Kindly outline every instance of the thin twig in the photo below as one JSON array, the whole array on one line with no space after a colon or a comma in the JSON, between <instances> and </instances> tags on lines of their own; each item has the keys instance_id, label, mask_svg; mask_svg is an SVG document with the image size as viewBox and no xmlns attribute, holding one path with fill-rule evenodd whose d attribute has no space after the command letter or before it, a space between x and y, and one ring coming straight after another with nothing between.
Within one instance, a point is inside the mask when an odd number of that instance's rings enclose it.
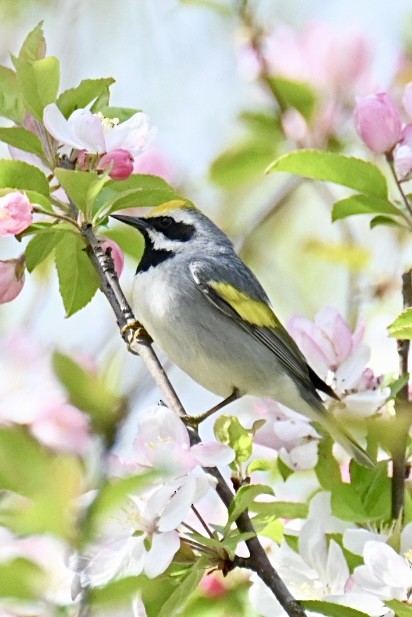
<instances>
[{"instance_id":1,"label":"thin twig","mask_svg":"<svg viewBox=\"0 0 412 617\"><path fill-rule=\"evenodd\" d=\"M404 508L406 469L406 455L407 437L408 431L412 421L411 408L409 404L409 385L407 381L397 396L398 402L396 406L396 428L395 426L396 437L393 442L392 453L393 466L392 479L392 515L393 519L398 519L402 514ZM409 374L409 357L410 341L406 339L398 339L397 344L399 358L400 378ZM402 285L403 307L406 309L412 306L412 269L402 274Z\"/></svg>"},{"instance_id":2,"label":"thin twig","mask_svg":"<svg viewBox=\"0 0 412 617\"><path fill-rule=\"evenodd\" d=\"M120 328L125 332L125 328L137 324L133 312L121 289L110 258L102 250L90 224L85 223L82 227L82 234L88 248L89 255L100 279L101 288L114 312ZM251 532L255 535L246 541L249 551L254 570L275 596L289 617L306 617L304 610L291 594L271 564L257 536L247 512L243 512L235 522L240 532ZM139 354L158 386L170 407L180 416L186 413L157 357L152 348L150 339L144 337L134 339L132 351ZM228 509L233 499L233 494L218 469L214 467L204 469L217 480L216 492ZM191 443L197 443L201 441L199 433L188 427Z\"/></svg>"},{"instance_id":3,"label":"thin twig","mask_svg":"<svg viewBox=\"0 0 412 617\"><path fill-rule=\"evenodd\" d=\"M206 523L201 515L195 506L192 504L191 508L195 515L206 532L210 538L214 538L213 534Z\"/></svg>"}]
</instances>

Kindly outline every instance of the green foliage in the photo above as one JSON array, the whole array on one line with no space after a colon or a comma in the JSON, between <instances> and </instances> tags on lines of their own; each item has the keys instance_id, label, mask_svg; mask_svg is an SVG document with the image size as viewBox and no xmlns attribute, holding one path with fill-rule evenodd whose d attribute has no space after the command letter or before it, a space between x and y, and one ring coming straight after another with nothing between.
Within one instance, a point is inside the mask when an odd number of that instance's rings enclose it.
<instances>
[{"instance_id":1,"label":"green foliage","mask_svg":"<svg viewBox=\"0 0 412 617\"><path fill-rule=\"evenodd\" d=\"M31 561L19 557L8 561L3 561L0 564L0 597L5 598L24 601L37 599L46 581L44 574L40 567Z\"/></svg>"},{"instance_id":2,"label":"green foliage","mask_svg":"<svg viewBox=\"0 0 412 617\"><path fill-rule=\"evenodd\" d=\"M121 247L124 252L132 257L136 264L139 262L143 254L144 248L144 240L142 235L136 232L135 228L122 224L121 225L105 230L103 235L115 241Z\"/></svg>"},{"instance_id":3,"label":"green foliage","mask_svg":"<svg viewBox=\"0 0 412 617\"><path fill-rule=\"evenodd\" d=\"M0 187L5 188L25 190L33 190L48 197L49 195L49 184L47 179L43 172L38 168L23 161L2 159L0 162Z\"/></svg>"},{"instance_id":4,"label":"green foliage","mask_svg":"<svg viewBox=\"0 0 412 617\"><path fill-rule=\"evenodd\" d=\"M240 422L236 416L221 415L216 421L214 425L214 433L217 440L222 443L231 447L235 453L235 463L241 463L247 461L252 454L253 446L253 434L242 426Z\"/></svg>"},{"instance_id":5,"label":"green foliage","mask_svg":"<svg viewBox=\"0 0 412 617\"><path fill-rule=\"evenodd\" d=\"M273 496L273 491L269 486L259 485L254 485L242 486L236 493L230 505L228 512L228 520L226 525L226 529L229 529L232 524L237 520L241 513L248 509L255 500L257 496L264 494Z\"/></svg>"},{"instance_id":6,"label":"green foliage","mask_svg":"<svg viewBox=\"0 0 412 617\"><path fill-rule=\"evenodd\" d=\"M87 370L69 357L56 351L53 357L53 367L58 378L66 390L72 404L90 415L94 431L105 436L110 442L117 422L121 419L124 402L122 398L115 393L109 385L93 372Z\"/></svg>"},{"instance_id":7,"label":"green foliage","mask_svg":"<svg viewBox=\"0 0 412 617\"><path fill-rule=\"evenodd\" d=\"M301 603L303 607L307 610L313 611L320 614L324 615L327 617L368 617L367 613L345 606L329 602L314 600L302 600Z\"/></svg>"},{"instance_id":8,"label":"green foliage","mask_svg":"<svg viewBox=\"0 0 412 617\"><path fill-rule=\"evenodd\" d=\"M333 514L341 519L359 523L378 521L384 522L390 519L391 513L391 482L387 474L387 464L383 462L378 464L375 469L367 469L352 461L350 470L351 474L351 484L340 483L331 487L331 502Z\"/></svg>"},{"instance_id":9,"label":"green foliage","mask_svg":"<svg viewBox=\"0 0 412 617\"><path fill-rule=\"evenodd\" d=\"M188 574L181 580L163 604L158 612L157 617L178 617L187 603L191 595L196 589L204 574L204 569L206 564L205 560L202 558L192 565ZM151 617L149 613L147 617Z\"/></svg>"},{"instance_id":10,"label":"green foliage","mask_svg":"<svg viewBox=\"0 0 412 617\"><path fill-rule=\"evenodd\" d=\"M412 617L412 606L406 604L398 600L388 600L384 602L386 606L394 611L396 617Z\"/></svg>"},{"instance_id":11,"label":"green foliage","mask_svg":"<svg viewBox=\"0 0 412 617\"><path fill-rule=\"evenodd\" d=\"M86 252L84 243L80 236L73 234L64 234L60 241L55 246L55 257L56 265L59 281L59 289L63 302L67 317L71 316L90 302L99 287L99 281L98 276Z\"/></svg>"},{"instance_id":12,"label":"green foliage","mask_svg":"<svg viewBox=\"0 0 412 617\"><path fill-rule=\"evenodd\" d=\"M51 227L45 229L37 232L35 236L31 239L26 248L25 253L26 266L28 271L31 272L51 254L57 245L63 238L65 234L69 234L73 236L74 232L60 225L59 226Z\"/></svg>"},{"instance_id":13,"label":"green foliage","mask_svg":"<svg viewBox=\"0 0 412 617\"><path fill-rule=\"evenodd\" d=\"M100 176L95 172L87 172L57 168L54 172L61 185L79 210L80 209L89 219L92 211L93 204L98 195L108 181L108 176Z\"/></svg>"},{"instance_id":14,"label":"green foliage","mask_svg":"<svg viewBox=\"0 0 412 617\"><path fill-rule=\"evenodd\" d=\"M324 490L331 491L334 486L340 485L342 481L339 465L332 453L333 440L329 436L325 436L318 444L318 460L315 469L318 481Z\"/></svg>"},{"instance_id":15,"label":"green foliage","mask_svg":"<svg viewBox=\"0 0 412 617\"><path fill-rule=\"evenodd\" d=\"M33 133L23 128L17 127L11 127L7 128L0 128L0 140L10 145L25 151L41 156L43 155L43 148L40 139Z\"/></svg>"},{"instance_id":16,"label":"green foliage","mask_svg":"<svg viewBox=\"0 0 412 617\"><path fill-rule=\"evenodd\" d=\"M373 164L357 158L335 153L308 149L294 151L280 157L269 166L266 171L287 172L308 178L336 183L351 188L364 194L386 200L388 191L386 180L381 171Z\"/></svg>"},{"instance_id":17,"label":"green foliage","mask_svg":"<svg viewBox=\"0 0 412 617\"><path fill-rule=\"evenodd\" d=\"M43 21L40 21L35 27L27 36L24 41L20 50L18 58L19 61L29 62L33 62L44 58L46 54L46 42L43 30Z\"/></svg>"},{"instance_id":18,"label":"green foliage","mask_svg":"<svg viewBox=\"0 0 412 617\"><path fill-rule=\"evenodd\" d=\"M153 207L181 197L176 192L166 181L159 177L150 175L140 174L133 174L128 179L120 181L108 180L104 187L97 197L94 207L94 212L101 212L101 216L107 216L108 213L112 213L118 210L131 207Z\"/></svg>"},{"instance_id":19,"label":"green foliage","mask_svg":"<svg viewBox=\"0 0 412 617\"><path fill-rule=\"evenodd\" d=\"M102 105L99 110L105 118L117 119L120 123L124 122L129 119L139 111L138 109L121 107L107 106Z\"/></svg>"},{"instance_id":20,"label":"green foliage","mask_svg":"<svg viewBox=\"0 0 412 617\"><path fill-rule=\"evenodd\" d=\"M309 83L285 78L278 76L269 78L268 82L279 104L282 111L291 108L297 109L305 118L310 119L313 114L317 100L316 92Z\"/></svg>"},{"instance_id":21,"label":"green foliage","mask_svg":"<svg viewBox=\"0 0 412 617\"><path fill-rule=\"evenodd\" d=\"M276 154L275 148L275 144L268 144L260 140L250 139L237 145L231 147L218 156L212 164L210 168L210 179L219 186L225 189L236 189L246 183L263 177L265 169Z\"/></svg>"},{"instance_id":22,"label":"green foliage","mask_svg":"<svg viewBox=\"0 0 412 617\"><path fill-rule=\"evenodd\" d=\"M412 339L412 308L410 307L405 310L388 326L388 330L389 336L399 339Z\"/></svg>"},{"instance_id":23,"label":"green foliage","mask_svg":"<svg viewBox=\"0 0 412 617\"><path fill-rule=\"evenodd\" d=\"M50 103L54 102L58 93L60 78L60 65L58 60L55 56L51 56L31 62L26 62L19 59L16 63L17 76L21 89L25 106L38 120L42 121L44 108Z\"/></svg>"},{"instance_id":24,"label":"green foliage","mask_svg":"<svg viewBox=\"0 0 412 617\"><path fill-rule=\"evenodd\" d=\"M291 519L305 519L308 514L308 504L301 502L290 502L278 501L258 502L254 501L248 506L251 511L267 516L270 516L278 518Z\"/></svg>"},{"instance_id":25,"label":"green foliage","mask_svg":"<svg viewBox=\"0 0 412 617\"><path fill-rule=\"evenodd\" d=\"M76 87L68 89L60 94L56 102L60 110L67 119L76 109L85 107L100 97L116 81L112 78L101 78L99 79L85 79Z\"/></svg>"},{"instance_id":26,"label":"green foliage","mask_svg":"<svg viewBox=\"0 0 412 617\"><path fill-rule=\"evenodd\" d=\"M332 211L332 221L340 220L349 216L361 214L381 214L399 216L399 211L397 207L392 204L389 200L378 198L376 196L365 194L357 194L335 202Z\"/></svg>"},{"instance_id":27,"label":"green foliage","mask_svg":"<svg viewBox=\"0 0 412 617\"><path fill-rule=\"evenodd\" d=\"M0 115L19 123L23 120L24 111L23 100L16 73L7 67L0 66Z\"/></svg>"},{"instance_id":28,"label":"green foliage","mask_svg":"<svg viewBox=\"0 0 412 617\"><path fill-rule=\"evenodd\" d=\"M73 499L79 496L80 489L81 473L79 461L73 456L51 453L42 446L22 428L18 427L0 428L0 490L11 492L3 495L0 505L0 523L21 534L28 534L48 532L66 538L72 538L74 532Z\"/></svg>"}]
</instances>

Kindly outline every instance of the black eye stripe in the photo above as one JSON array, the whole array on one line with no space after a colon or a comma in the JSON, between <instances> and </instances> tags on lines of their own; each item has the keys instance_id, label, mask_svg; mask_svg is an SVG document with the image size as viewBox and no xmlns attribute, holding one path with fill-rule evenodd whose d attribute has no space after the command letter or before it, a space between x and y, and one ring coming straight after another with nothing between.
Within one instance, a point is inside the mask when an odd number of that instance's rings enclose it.
<instances>
[{"instance_id":1,"label":"black eye stripe","mask_svg":"<svg viewBox=\"0 0 412 617\"><path fill-rule=\"evenodd\" d=\"M180 221L175 221L172 217L162 216L154 217L150 220L151 227L163 234L167 239L184 242L189 240L193 235L195 231L194 226Z\"/></svg>"}]
</instances>

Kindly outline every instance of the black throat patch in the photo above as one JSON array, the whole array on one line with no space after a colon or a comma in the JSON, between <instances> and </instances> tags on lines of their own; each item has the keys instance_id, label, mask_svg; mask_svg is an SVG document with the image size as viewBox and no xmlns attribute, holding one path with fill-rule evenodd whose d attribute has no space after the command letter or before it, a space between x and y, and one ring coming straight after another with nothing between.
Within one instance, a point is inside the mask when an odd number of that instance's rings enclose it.
<instances>
[{"instance_id":1,"label":"black throat patch","mask_svg":"<svg viewBox=\"0 0 412 617\"><path fill-rule=\"evenodd\" d=\"M172 217L164 216L158 216L150 219L150 227L170 241L181 243L189 241L195 232L195 227L192 225L176 221ZM147 271L152 267L156 266L168 259L172 258L176 253L173 251L154 247L154 243L149 233L145 230L141 230L145 238L145 247L143 256L137 268L136 273Z\"/></svg>"},{"instance_id":2,"label":"black throat patch","mask_svg":"<svg viewBox=\"0 0 412 617\"><path fill-rule=\"evenodd\" d=\"M146 238L145 247L143 255L141 260L138 265L136 270L136 274L141 272L145 272L151 268L156 266L170 258L174 257L175 253L174 252L162 249L155 249L152 242Z\"/></svg>"}]
</instances>

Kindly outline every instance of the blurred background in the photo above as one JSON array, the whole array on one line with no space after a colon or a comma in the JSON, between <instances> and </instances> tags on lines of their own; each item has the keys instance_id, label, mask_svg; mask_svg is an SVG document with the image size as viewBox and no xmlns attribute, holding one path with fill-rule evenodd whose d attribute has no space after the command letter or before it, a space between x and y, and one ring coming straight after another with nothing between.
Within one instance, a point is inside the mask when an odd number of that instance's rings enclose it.
<instances>
[{"instance_id":1,"label":"blurred background","mask_svg":"<svg viewBox=\"0 0 412 617\"><path fill-rule=\"evenodd\" d=\"M264 115L273 110L274 102L257 75L256 57L251 51L249 30L240 16L236 0L87 0L0 0L0 57L2 64L10 64L9 54L17 52L26 34L43 19L49 54L57 55L62 63L62 90L76 85L84 78L113 76L117 81L112 90L112 104L144 110L159 132L142 170L161 174L216 221L231 237L268 292L279 317L285 322L294 314L313 316L325 304L339 309L353 327L360 318L367 320L367 339L372 348L372 362L375 372L397 371L396 342L387 339L386 328L400 310L400 272L408 265L410 246L404 237L387 229L371 229L362 217L350 223L331 225L329 211L334 199L342 195L338 188L300 184L280 174L264 175L265 166L277 155L297 147L302 136L293 120L283 127L282 138L265 130ZM269 60L280 73L311 82L311 62L316 70L319 58L307 56L303 74L293 65L297 42L310 29L317 37L312 48L323 52L327 40L341 42L331 57L329 71L336 69L335 78L316 85L319 98L328 97L335 87L345 104L344 114L333 119L337 123L320 145L315 139L317 127L312 126L308 144L364 155L350 116L356 95L390 88L394 91L412 78L409 55L411 6L407 0L387 2L314 0L308 4L293 0L254 0L249 3L255 26L272 35L273 56ZM68 320L64 316L56 275L49 265L28 277L24 290L15 302L0 307L0 325L2 338L21 330L47 353L55 348L86 358L112 374L121 389L134 394L139 405L159 399L138 359L127 356L113 317L103 297L99 293L87 307ZM215 400L173 367L171 377L190 412L197 413ZM17 257L21 249L14 239L1 241L0 258ZM129 257L120 282L129 296L135 264ZM254 125L256 141L243 159L235 156L248 140L247 131ZM349 56L361 79L343 76L342 59ZM345 44L356 39L358 48L345 49ZM10 360L4 351L2 363Z\"/></svg>"}]
</instances>

